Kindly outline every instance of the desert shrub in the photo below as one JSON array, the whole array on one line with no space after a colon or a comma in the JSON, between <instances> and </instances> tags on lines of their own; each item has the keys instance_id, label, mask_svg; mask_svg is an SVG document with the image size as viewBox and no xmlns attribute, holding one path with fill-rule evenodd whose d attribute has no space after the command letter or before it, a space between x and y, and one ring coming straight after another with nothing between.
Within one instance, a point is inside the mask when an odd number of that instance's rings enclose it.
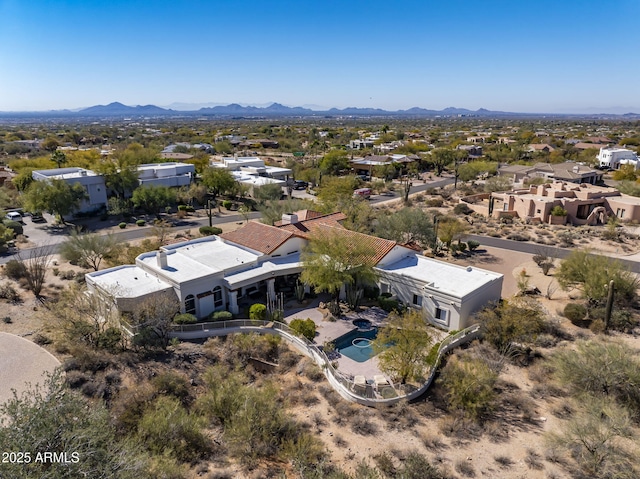
<instances>
[{"instance_id":1,"label":"desert shrub","mask_svg":"<svg viewBox=\"0 0 640 479\"><path fill-rule=\"evenodd\" d=\"M289 323L289 327L298 335L304 337L310 341L314 340L316 333L316 325L314 321L309 318L304 320L300 319L294 319Z\"/></svg>"},{"instance_id":2,"label":"desert shrub","mask_svg":"<svg viewBox=\"0 0 640 479\"><path fill-rule=\"evenodd\" d=\"M195 315L188 313L180 313L182 314L178 314L174 317L173 322L177 324L193 324L197 322L197 319Z\"/></svg>"},{"instance_id":3,"label":"desert shrub","mask_svg":"<svg viewBox=\"0 0 640 479\"><path fill-rule=\"evenodd\" d=\"M106 350L112 352L116 352L121 347L122 343L122 333L120 329L115 327L108 327L107 329L97 335L96 340L96 345L98 348Z\"/></svg>"},{"instance_id":4,"label":"desert shrub","mask_svg":"<svg viewBox=\"0 0 640 479\"><path fill-rule=\"evenodd\" d=\"M568 303L565 307L563 311L563 315L573 323L576 323L580 321L584 320L587 314L587 308L583 304L575 303Z\"/></svg>"},{"instance_id":5,"label":"desert shrub","mask_svg":"<svg viewBox=\"0 0 640 479\"><path fill-rule=\"evenodd\" d=\"M554 216L558 216L562 217L563 216L567 216L567 210L565 209L561 206L559 205L555 205L551 211L551 215Z\"/></svg>"},{"instance_id":6,"label":"desert shrub","mask_svg":"<svg viewBox=\"0 0 640 479\"><path fill-rule=\"evenodd\" d=\"M369 435L374 435L377 431L376 425L372 422L370 418L365 416L365 415L361 413L352 417L351 422L351 427L352 431L358 434L366 436Z\"/></svg>"},{"instance_id":7,"label":"desert shrub","mask_svg":"<svg viewBox=\"0 0 640 479\"><path fill-rule=\"evenodd\" d=\"M138 437L145 447L155 454L160 455L169 455L180 461L188 462L198 458L205 457L211 448L209 440L203 432L205 424L201 418L194 414L190 414L177 399L167 396L160 396L145 411L138 425Z\"/></svg>"},{"instance_id":8,"label":"desert shrub","mask_svg":"<svg viewBox=\"0 0 640 479\"><path fill-rule=\"evenodd\" d=\"M589 330L596 334L600 334L605 332L606 329L604 320L598 319L597 319L592 321L589 325Z\"/></svg>"},{"instance_id":9,"label":"desert shrub","mask_svg":"<svg viewBox=\"0 0 640 479\"><path fill-rule=\"evenodd\" d=\"M171 371L165 371L160 373L151 379L151 383L158 395L168 395L176 398L185 403L189 396L190 384L188 379L183 375L179 373Z\"/></svg>"},{"instance_id":10,"label":"desert shrub","mask_svg":"<svg viewBox=\"0 0 640 479\"><path fill-rule=\"evenodd\" d=\"M627 333L631 333L638 325L638 318L634 316L632 312L625 310L617 309L613 311L610 319L609 328L618 331Z\"/></svg>"},{"instance_id":11,"label":"desert shrub","mask_svg":"<svg viewBox=\"0 0 640 479\"><path fill-rule=\"evenodd\" d=\"M6 277L17 281L25 277L27 273L25 265L21 262L17 260L10 260L5 264L3 272Z\"/></svg>"},{"instance_id":12,"label":"desert shrub","mask_svg":"<svg viewBox=\"0 0 640 479\"><path fill-rule=\"evenodd\" d=\"M12 322L12 318L8 316L6 316L3 318L3 322L6 324L11 324Z\"/></svg>"},{"instance_id":13,"label":"desert shrub","mask_svg":"<svg viewBox=\"0 0 640 479\"><path fill-rule=\"evenodd\" d=\"M444 203L443 199L441 198L433 198L425 201L426 206L435 208L438 207L442 207Z\"/></svg>"},{"instance_id":14,"label":"desert shrub","mask_svg":"<svg viewBox=\"0 0 640 479\"><path fill-rule=\"evenodd\" d=\"M199 228L199 230L200 234L204 236L214 235L218 235L222 233L222 229L217 227L209 226L203 226Z\"/></svg>"},{"instance_id":15,"label":"desert shrub","mask_svg":"<svg viewBox=\"0 0 640 479\"><path fill-rule=\"evenodd\" d=\"M454 208L454 214L461 215L467 215L473 213L473 210L465 203L458 203Z\"/></svg>"},{"instance_id":16,"label":"desert shrub","mask_svg":"<svg viewBox=\"0 0 640 479\"><path fill-rule=\"evenodd\" d=\"M143 226L145 226L146 222L144 219L139 219L136 221L136 225L140 227Z\"/></svg>"},{"instance_id":17,"label":"desert shrub","mask_svg":"<svg viewBox=\"0 0 640 479\"><path fill-rule=\"evenodd\" d=\"M476 473L474 468L472 464L466 460L460 459L455 462L455 470L461 474L466 477L475 477Z\"/></svg>"},{"instance_id":18,"label":"desert shrub","mask_svg":"<svg viewBox=\"0 0 640 479\"><path fill-rule=\"evenodd\" d=\"M222 202L222 206L227 209L230 209L233 203L229 200L225 200L223 201Z\"/></svg>"},{"instance_id":19,"label":"desert shrub","mask_svg":"<svg viewBox=\"0 0 640 479\"><path fill-rule=\"evenodd\" d=\"M3 223L5 227L13 230L14 234L14 237L19 235L23 235L24 233L23 225L18 222L14 221L7 221Z\"/></svg>"},{"instance_id":20,"label":"desert shrub","mask_svg":"<svg viewBox=\"0 0 640 479\"><path fill-rule=\"evenodd\" d=\"M481 244L477 241L473 240L469 240L467 243L467 245L470 251L475 251L480 245Z\"/></svg>"},{"instance_id":21,"label":"desert shrub","mask_svg":"<svg viewBox=\"0 0 640 479\"><path fill-rule=\"evenodd\" d=\"M212 313L211 312L210 318L211 320L216 321L229 321L233 319L233 315L231 312L227 311L216 311Z\"/></svg>"},{"instance_id":22,"label":"desert shrub","mask_svg":"<svg viewBox=\"0 0 640 479\"><path fill-rule=\"evenodd\" d=\"M118 225L120 229L125 229L127 225L127 223L125 222L120 222L122 223L118 223L120 224Z\"/></svg>"},{"instance_id":23,"label":"desert shrub","mask_svg":"<svg viewBox=\"0 0 640 479\"><path fill-rule=\"evenodd\" d=\"M19 302L21 298L19 294L11 284L6 283L1 285L0 286L0 298L5 299L11 302Z\"/></svg>"},{"instance_id":24,"label":"desert shrub","mask_svg":"<svg viewBox=\"0 0 640 479\"><path fill-rule=\"evenodd\" d=\"M510 240L523 242L531 240L531 238L529 235L522 233L512 233L507 236L507 239L511 239Z\"/></svg>"},{"instance_id":25,"label":"desert shrub","mask_svg":"<svg viewBox=\"0 0 640 479\"><path fill-rule=\"evenodd\" d=\"M177 208L178 210L179 211L185 211L186 213L187 209L187 205L181 204L180 205L179 204Z\"/></svg>"},{"instance_id":26,"label":"desert shrub","mask_svg":"<svg viewBox=\"0 0 640 479\"><path fill-rule=\"evenodd\" d=\"M495 403L496 396L494 388L498 376L487 364L479 358L470 358L465 356L453 355L448 360L438 381L444 388L450 408L462 410L467 416L476 419L492 409Z\"/></svg>"},{"instance_id":27,"label":"desert shrub","mask_svg":"<svg viewBox=\"0 0 640 479\"><path fill-rule=\"evenodd\" d=\"M399 302L395 300L390 299L381 295L378 299L378 304L381 308L387 312L400 311L401 309Z\"/></svg>"},{"instance_id":28,"label":"desert shrub","mask_svg":"<svg viewBox=\"0 0 640 479\"><path fill-rule=\"evenodd\" d=\"M259 303L255 303L250 307L249 312L249 318L253 320L265 320L267 311L266 305Z\"/></svg>"}]
</instances>

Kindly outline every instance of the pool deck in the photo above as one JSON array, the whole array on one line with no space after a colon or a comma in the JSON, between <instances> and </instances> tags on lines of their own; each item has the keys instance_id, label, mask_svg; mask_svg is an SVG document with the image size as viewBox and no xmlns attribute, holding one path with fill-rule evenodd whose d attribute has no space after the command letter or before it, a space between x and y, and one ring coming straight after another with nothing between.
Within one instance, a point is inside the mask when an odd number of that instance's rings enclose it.
<instances>
[{"instance_id":1,"label":"pool deck","mask_svg":"<svg viewBox=\"0 0 640 479\"><path fill-rule=\"evenodd\" d=\"M315 343L322 346L326 341L331 341L356 329L353 320L364 319L371 321L372 325L377 327L382 326L388 314L378 307L365 308L359 312L352 312L334 321L324 320L318 306L321 299L316 299L306 307L286 310L285 320L288 324L292 319L312 319L316 325L316 332ZM373 376L383 374L379 368L378 361L375 356L366 362L358 362L342 355L337 360L338 370L347 375L364 375L369 383L373 380Z\"/></svg>"}]
</instances>

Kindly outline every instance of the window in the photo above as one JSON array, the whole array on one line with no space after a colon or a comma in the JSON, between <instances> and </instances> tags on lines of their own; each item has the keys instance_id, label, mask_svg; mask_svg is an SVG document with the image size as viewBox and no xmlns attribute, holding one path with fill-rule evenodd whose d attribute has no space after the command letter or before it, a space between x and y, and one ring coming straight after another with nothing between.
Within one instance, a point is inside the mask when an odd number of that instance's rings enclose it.
<instances>
[{"instance_id":1,"label":"window","mask_svg":"<svg viewBox=\"0 0 640 479\"><path fill-rule=\"evenodd\" d=\"M436 308L434 318L441 321L446 321L447 317L447 310L444 310L440 308Z\"/></svg>"},{"instance_id":2,"label":"window","mask_svg":"<svg viewBox=\"0 0 640 479\"><path fill-rule=\"evenodd\" d=\"M422 297L421 297L414 293L412 303L415 305L420 306L422 302Z\"/></svg>"},{"instance_id":3,"label":"window","mask_svg":"<svg viewBox=\"0 0 640 479\"><path fill-rule=\"evenodd\" d=\"M185 300L185 313L195 315L196 313L196 306L195 299L194 295L188 295Z\"/></svg>"},{"instance_id":4,"label":"window","mask_svg":"<svg viewBox=\"0 0 640 479\"><path fill-rule=\"evenodd\" d=\"M625 209L622 209L618 208L616 212L616 216L621 219L625 218L624 217L625 211Z\"/></svg>"},{"instance_id":5,"label":"window","mask_svg":"<svg viewBox=\"0 0 640 479\"><path fill-rule=\"evenodd\" d=\"M217 308L223 306L222 290L220 286L216 286L213 290L214 302L214 307Z\"/></svg>"}]
</instances>

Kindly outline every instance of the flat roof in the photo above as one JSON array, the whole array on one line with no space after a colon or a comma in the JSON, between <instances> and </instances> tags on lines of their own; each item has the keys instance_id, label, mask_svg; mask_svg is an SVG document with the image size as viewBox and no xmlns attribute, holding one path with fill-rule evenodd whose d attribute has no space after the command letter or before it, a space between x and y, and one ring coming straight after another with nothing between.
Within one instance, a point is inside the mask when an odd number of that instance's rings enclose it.
<instances>
[{"instance_id":1,"label":"flat roof","mask_svg":"<svg viewBox=\"0 0 640 479\"><path fill-rule=\"evenodd\" d=\"M376 268L377 269L427 283L430 289L440 291L453 297L462 298L479 288L503 277L501 274L469 266L468 267L447 263L415 254L405 257L394 263Z\"/></svg>"},{"instance_id":2,"label":"flat roof","mask_svg":"<svg viewBox=\"0 0 640 479\"><path fill-rule=\"evenodd\" d=\"M215 236L208 237L162 247L162 251L166 252L167 260L167 268L159 268L157 257L157 251L141 254L136 261L143 263L145 267L177 282L184 282L224 271L241 265L254 263L261 255L256 252L251 252L238 246L226 243L221 239Z\"/></svg>"},{"instance_id":3,"label":"flat roof","mask_svg":"<svg viewBox=\"0 0 640 479\"><path fill-rule=\"evenodd\" d=\"M135 298L139 296L171 289L173 287L161 279L152 275L135 265L125 265L86 274L94 284L110 294L126 298Z\"/></svg>"},{"instance_id":4,"label":"flat roof","mask_svg":"<svg viewBox=\"0 0 640 479\"><path fill-rule=\"evenodd\" d=\"M86 177L90 176L91 177L101 176L91 170L88 170L83 168L75 167L71 167L67 168L60 168L44 170L34 170L31 176L37 175L51 179L65 179Z\"/></svg>"}]
</instances>

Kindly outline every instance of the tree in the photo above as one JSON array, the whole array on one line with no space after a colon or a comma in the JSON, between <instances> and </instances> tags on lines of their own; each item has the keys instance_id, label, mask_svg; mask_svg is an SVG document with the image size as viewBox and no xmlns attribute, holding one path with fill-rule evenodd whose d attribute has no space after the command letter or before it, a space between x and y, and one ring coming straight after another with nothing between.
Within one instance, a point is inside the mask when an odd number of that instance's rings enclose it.
<instances>
[{"instance_id":1,"label":"tree","mask_svg":"<svg viewBox=\"0 0 640 479\"><path fill-rule=\"evenodd\" d=\"M146 348L157 348L166 349L169 342L169 334L172 327L173 319L180 309L180 305L173 291L151 297L139 303L136 307L132 314L133 326L139 331L133 339L134 344Z\"/></svg>"},{"instance_id":2,"label":"tree","mask_svg":"<svg viewBox=\"0 0 640 479\"><path fill-rule=\"evenodd\" d=\"M502 191L507 191L511 189L513 184L512 179L507 176L494 176L487 179L484 186L484 191L488 193Z\"/></svg>"},{"instance_id":3,"label":"tree","mask_svg":"<svg viewBox=\"0 0 640 479\"><path fill-rule=\"evenodd\" d=\"M282 214L307 209L311 209L314 205L312 201L297 199L288 199L284 201L268 201L263 204L258 204L257 207L261 214L261 222L269 225L273 225L277 221L281 220Z\"/></svg>"},{"instance_id":4,"label":"tree","mask_svg":"<svg viewBox=\"0 0 640 479\"><path fill-rule=\"evenodd\" d=\"M546 327L545 315L539 303L527 298L514 298L502 301L499 305L489 306L475 314L475 318L481 326L484 340L491 344L501 355L511 355L514 351L514 345L520 347L530 345L534 343L538 335L544 331Z\"/></svg>"},{"instance_id":5,"label":"tree","mask_svg":"<svg viewBox=\"0 0 640 479\"><path fill-rule=\"evenodd\" d=\"M453 240L460 239L464 236L468 228L467 224L456 218L451 216L442 216L438 218L438 238L450 249Z\"/></svg>"},{"instance_id":6,"label":"tree","mask_svg":"<svg viewBox=\"0 0 640 479\"><path fill-rule=\"evenodd\" d=\"M326 291L334 297L333 311L337 314L340 289L345 285L348 301L353 308L357 307L365 286L375 282L376 273L374 269L375 263L373 243L375 239L346 230L332 231L322 230L312 235L308 245L302 254L303 271L300 278L303 282L314 286L317 291Z\"/></svg>"},{"instance_id":7,"label":"tree","mask_svg":"<svg viewBox=\"0 0 640 479\"><path fill-rule=\"evenodd\" d=\"M341 210L340 205L353 200L353 192L359 186L359 182L355 176L349 176L345 177L327 177L323 179L322 185L318 191L318 198L322 204L323 210L329 212Z\"/></svg>"},{"instance_id":8,"label":"tree","mask_svg":"<svg viewBox=\"0 0 640 479\"><path fill-rule=\"evenodd\" d=\"M349 159L346 151L342 150L331 150L324 155L319 165L321 170L324 174L337 175L343 170L349 168Z\"/></svg>"},{"instance_id":9,"label":"tree","mask_svg":"<svg viewBox=\"0 0 640 479\"><path fill-rule=\"evenodd\" d=\"M636 170L635 165L629 164L621 165L619 169L613 172L612 176L613 180L618 181L637 181L638 177Z\"/></svg>"},{"instance_id":10,"label":"tree","mask_svg":"<svg viewBox=\"0 0 640 479\"><path fill-rule=\"evenodd\" d=\"M105 185L120 199L125 199L133 191L138 187L139 183L137 170L134 166L126 164L121 161L117 163L111 162L103 162L98 164L95 170L103 176L105 181Z\"/></svg>"},{"instance_id":11,"label":"tree","mask_svg":"<svg viewBox=\"0 0 640 479\"><path fill-rule=\"evenodd\" d=\"M162 209L170 205L175 202L175 193L170 187L159 185L160 186L151 185L149 186L141 186L135 189L132 197L132 201L135 206L144 210L148 213L158 215Z\"/></svg>"},{"instance_id":12,"label":"tree","mask_svg":"<svg viewBox=\"0 0 640 479\"><path fill-rule=\"evenodd\" d=\"M423 210L419 208L411 208L407 207L390 214L384 214L379 216L374 230L376 235L388 239L396 241L400 243L410 243L414 242L419 244L424 248L432 244L435 236L433 223L429 215Z\"/></svg>"},{"instance_id":13,"label":"tree","mask_svg":"<svg viewBox=\"0 0 640 479\"><path fill-rule=\"evenodd\" d=\"M30 463L6 462L2 464L2 475L16 479L43 478L57 479L87 477L107 477L117 479L143 479L148 477L148 458L135 443L128 441L117 434L107 411L101 402L90 404L77 393L68 389L62 376L57 374L47 380L44 387L33 388L19 396L15 395L12 399L0 406L1 425L0 430L0 449L4 451L24 452L30 454ZM66 452L66 460L56 461L37 456L46 452L61 454Z\"/></svg>"},{"instance_id":14,"label":"tree","mask_svg":"<svg viewBox=\"0 0 640 479\"><path fill-rule=\"evenodd\" d=\"M7 243L13 239L15 235L14 230L9 227L5 226L4 224L0 223L0 252L6 252L7 248Z\"/></svg>"},{"instance_id":15,"label":"tree","mask_svg":"<svg viewBox=\"0 0 640 479\"><path fill-rule=\"evenodd\" d=\"M52 136L48 136L45 140L42 141L41 147L45 150L52 153L56 151L59 146L60 148L60 144L56 138Z\"/></svg>"},{"instance_id":16,"label":"tree","mask_svg":"<svg viewBox=\"0 0 640 479\"><path fill-rule=\"evenodd\" d=\"M444 170L449 164L454 163L456 158L454 150L446 148L437 148L431 152L430 161L434 168L436 173L436 176L440 176Z\"/></svg>"},{"instance_id":17,"label":"tree","mask_svg":"<svg viewBox=\"0 0 640 479\"><path fill-rule=\"evenodd\" d=\"M374 349L378 354L377 358L382 371L397 379L400 383L404 384L411 379L419 381L430 367L427 360L430 350L433 345L433 339L421 311L411 309L402 314L394 313L390 314L386 325L379 329L378 334L372 345Z\"/></svg>"},{"instance_id":18,"label":"tree","mask_svg":"<svg viewBox=\"0 0 640 479\"><path fill-rule=\"evenodd\" d=\"M496 395L494 387L498 377L497 373L491 369L487 363L479 357L474 357L464 354L457 354L450 357L442 371L438 383L442 385L451 408L461 410L470 417L476 419L480 417L493 407Z\"/></svg>"},{"instance_id":19,"label":"tree","mask_svg":"<svg viewBox=\"0 0 640 479\"><path fill-rule=\"evenodd\" d=\"M563 349L554 354L549 362L555 378L575 395L581 395L586 394L599 396L606 400L615 402L632 410L636 416L640 413L640 362L637 357L637 351L622 343L600 340L578 341L575 348Z\"/></svg>"},{"instance_id":20,"label":"tree","mask_svg":"<svg viewBox=\"0 0 640 479\"><path fill-rule=\"evenodd\" d=\"M253 192L253 196L256 201L263 204L268 201L272 201L279 200L283 196L282 187L278 184L266 184L259 187L254 187Z\"/></svg>"},{"instance_id":21,"label":"tree","mask_svg":"<svg viewBox=\"0 0 640 479\"><path fill-rule=\"evenodd\" d=\"M52 154L50 158L52 162L54 162L57 166L57 168L60 168L63 164L67 163L68 159L64 152L60 150L55 150Z\"/></svg>"},{"instance_id":22,"label":"tree","mask_svg":"<svg viewBox=\"0 0 640 479\"><path fill-rule=\"evenodd\" d=\"M550 446L559 448L570 453L582 470L590 477L638 477L637 466L628 459L633 456L624 446L624 440L633 437L632 420L627 410L602 398L581 397L577 412L564 424L559 433L551 433L547 435L547 441Z\"/></svg>"},{"instance_id":23,"label":"tree","mask_svg":"<svg viewBox=\"0 0 640 479\"><path fill-rule=\"evenodd\" d=\"M87 265L94 269L94 271L98 271L103 258L111 253L115 245L115 239L110 235L86 234L81 234L77 231L73 231L70 237L60 245L59 251L62 256L70 262L74 264Z\"/></svg>"},{"instance_id":24,"label":"tree","mask_svg":"<svg viewBox=\"0 0 640 479\"><path fill-rule=\"evenodd\" d=\"M18 260L24 267L25 278L27 282L27 286L38 299L44 286L46 273L54 252L54 246L50 245L47 245L29 250L25 259L22 255L24 253L17 253Z\"/></svg>"},{"instance_id":25,"label":"tree","mask_svg":"<svg viewBox=\"0 0 640 479\"><path fill-rule=\"evenodd\" d=\"M218 168L207 168L202 175L202 182L208 189L214 201L219 196L232 189L236 182L233 176L228 171ZM219 204L218 207L220 209Z\"/></svg>"},{"instance_id":26,"label":"tree","mask_svg":"<svg viewBox=\"0 0 640 479\"><path fill-rule=\"evenodd\" d=\"M583 250L571 251L569 256L562 261L555 275L561 288L565 290L577 287L582 293L583 297L589 301L593 306L601 305L606 301L609 282L613 280L616 293L616 302L620 304L630 303L635 299L638 281L632 273L619 261L609 257L590 253Z\"/></svg>"},{"instance_id":27,"label":"tree","mask_svg":"<svg viewBox=\"0 0 640 479\"><path fill-rule=\"evenodd\" d=\"M23 196L23 204L28 211L35 212L40 212L45 211L51 214L57 214L64 225L65 221L64 216L73 212L79 208L83 199L87 198L87 194L83 186L79 183L70 184L63 180L54 179L49 182L43 181L36 181L31 184Z\"/></svg>"}]
</instances>

